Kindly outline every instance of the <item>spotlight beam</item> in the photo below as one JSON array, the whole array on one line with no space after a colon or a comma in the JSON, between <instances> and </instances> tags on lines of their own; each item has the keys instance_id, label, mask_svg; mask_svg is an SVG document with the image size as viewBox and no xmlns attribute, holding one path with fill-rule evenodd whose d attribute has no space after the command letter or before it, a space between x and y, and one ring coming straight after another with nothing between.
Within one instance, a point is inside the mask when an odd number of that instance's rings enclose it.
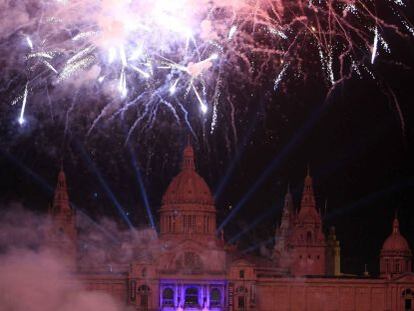
<instances>
[{"instance_id":1,"label":"spotlight beam","mask_svg":"<svg viewBox=\"0 0 414 311\"><path fill-rule=\"evenodd\" d=\"M379 191L375 192L363 197L355 202L343 208L334 210L328 213L325 218L327 220L331 220L341 216L346 213L356 209L360 209L367 206L396 192L409 188L414 188L414 178L407 178L409 179L402 180L396 183L392 184L385 188Z\"/></svg>"},{"instance_id":2,"label":"spotlight beam","mask_svg":"<svg viewBox=\"0 0 414 311\"><path fill-rule=\"evenodd\" d=\"M133 226L126 213L122 206L110 188L104 179L102 175L99 170L88 155L83 147L80 143L75 142L75 144L78 150L79 150L82 157L84 159L91 171L95 176L98 180L102 187L105 191L112 202L115 206L118 212L121 217L127 224L132 230Z\"/></svg>"},{"instance_id":3,"label":"spotlight beam","mask_svg":"<svg viewBox=\"0 0 414 311\"><path fill-rule=\"evenodd\" d=\"M18 167L22 172L32 178L35 182L35 183L39 185L48 196L53 196L54 192L54 188L48 183L38 174L28 167L15 157L4 150L0 149L0 153L8 160ZM87 221L97 228L115 243L119 243L119 240L112 235L100 225L91 218L84 210L79 207L74 203L70 201L70 205L75 209L77 213L79 213L83 215Z\"/></svg>"},{"instance_id":4,"label":"spotlight beam","mask_svg":"<svg viewBox=\"0 0 414 311\"><path fill-rule=\"evenodd\" d=\"M247 144L250 139L258 120L257 113L253 113L253 122L249 122L250 125L241 143L238 147L236 151L235 155L227 169L224 175L221 179L218 185L215 190L214 197L216 201L221 195L232 175L235 168L244 152L245 148Z\"/></svg>"},{"instance_id":5,"label":"spotlight beam","mask_svg":"<svg viewBox=\"0 0 414 311\"><path fill-rule=\"evenodd\" d=\"M264 244L265 245L273 243L275 240L274 236L273 238L272 236L271 238L264 240L258 242L241 251L242 254L245 254L253 251L257 249L262 245Z\"/></svg>"},{"instance_id":6,"label":"spotlight beam","mask_svg":"<svg viewBox=\"0 0 414 311\"><path fill-rule=\"evenodd\" d=\"M343 155L345 157L341 160L336 159L332 161L321 169L317 169L316 172L320 172L314 177L326 176L331 174L353 160L359 155L366 150L367 146L377 143L377 141L383 137L383 134L387 127L383 126L382 127L376 128L374 132L376 138L370 140L370 137L363 139L358 140L356 144L351 144L344 148L339 154ZM275 210L272 206L260 215L250 224L240 232L233 236L228 242L233 243L242 238L240 237L253 229L263 221L273 214L283 206L280 203ZM296 188L292 193L297 193L301 189ZM350 154L349 150L353 151Z\"/></svg>"},{"instance_id":7,"label":"spotlight beam","mask_svg":"<svg viewBox=\"0 0 414 311\"><path fill-rule=\"evenodd\" d=\"M298 146L312 129L317 122L320 118L325 109L324 110L325 105L321 105L316 109L302 127L298 130L290 141L285 147L280 154L275 157L268 165L253 185L247 192L245 196L239 201L235 207L219 226L216 233L219 233L239 211L248 201L252 196L259 188L262 184L275 170L279 168L283 161L290 153L294 148Z\"/></svg>"},{"instance_id":8,"label":"spotlight beam","mask_svg":"<svg viewBox=\"0 0 414 311\"><path fill-rule=\"evenodd\" d=\"M151 228L155 228L155 223L154 219L148 199L147 193L142 178L140 169L136 159L136 155L131 145L129 143L128 146L131 158L133 168L134 168L136 178L138 183L141 196L144 205L150 222Z\"/></svg>"}]
</instances>

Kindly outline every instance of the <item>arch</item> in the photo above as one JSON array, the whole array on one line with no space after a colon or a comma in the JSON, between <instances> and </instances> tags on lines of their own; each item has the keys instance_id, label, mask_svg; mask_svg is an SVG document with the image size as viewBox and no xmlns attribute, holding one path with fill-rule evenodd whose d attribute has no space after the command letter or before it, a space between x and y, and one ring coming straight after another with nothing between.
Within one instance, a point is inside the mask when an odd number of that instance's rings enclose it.
<instances>
[{"instance_id":1,"label":"arch","mask_svg":"<svg viewBox=\"0 0 414 311\"><path fill-rule=\"evenodd\" d=\"M245 310L246 301L246 297L243 295L239 296L238 295L237 304L237 309L240 310Z\"/></svg>"},{"instance_id":2,"label":"arch","mask_svg":"<svg viewBox=\"0 0 414 311\"><path fill-rule=\"evenodd\" d=\"M185 291L185 302L184 300L185 307L195 307L199 306L198 295L198 288L196 287L187 287Z\"/></svg>"},{"instance_id":3,"label":"arch","mask_svg":"<svg viewBox=\"0 0 414 311\"><path fill-rule=\"evenodd\" d=\"M165 306L174 306L174 291L172 288L168 287L164 289L162 293L162 305Z\"/></svg>"},{"instance_id":4,"label":"arch","mask_svg":"<svg viewBox=\"0 0 414 311\"><path fill-rule=\"evenodd\" d=\"M212 288L210 291L210 307L219 307L221 304L221 292L219 288Z\"/></svg>"},{"instance_id":5,"label":"arch","mask_svg":"<svg viewBox=\"0 0 414 311\"><path fill-rule=\"evenodd\" d=\"M239 277L240 279L244 279L245 277L245 270L239 270Z\"/></svg>"},{"instance_id":6,"label":"arch","mask_svg":"<svg viewBox=\"0 0 414 311\"><path fill-rule=\"evenodd\" d=\"M406 290L405 288L402 292L402 297L407 298L414 298L414 291L412 289L408 288Z\"/></svg>"},{"instance_id":7,"label":"arch","mask_svg":"<svg viewBox=\"0 0 414 311\"><path fill-rule=\"evenodd\" d=\"M412 289L408 288L402 291L402 297L404 301L404 311L411 311L413 306L414 292Z\"/></svg>"},{"instance_id":8,"label":"arch","mask_svg":"<svg viewBox=\"0 0 414 311\"><path fill-rule=\"evenodd\" d=\"M140 298L140 302L139 304L142 310L147 310L149 306L149 298L150 290L149 286L148 286L144 284L139 287L138 288L138 295Z\"/></svg>"},{"instance_id":9,"label":"arch","mask_svg":"<svg viewBox=\"0 0 414 311\"><path fill-rule=\"evenodd\" d=\"M144 284L142 285L138 288L138 292L143 293L145 292L148 293L150 292L150 290L149 286L148 286Z\"/></svg>"},{"instance_id":10,"label":"arch","mask_svg":"<svg viewBox=\"0 0 414 311\"><path fill-rule=\"evenodd\" d=\"M306 235L306 239L307 243L311 243L312 241L312 234L309 230Z\"/></svg>"},{"instance_id":11,"label":"arch","mask_svg":"<svg viewBox=\"0 0 414 311\"><path fill-rule=\"evenodd\" d=\"M246 288L242 286L240 286L236 288L237 302L237 306L236 304L237 310L245 310L246 308L246 300L247 294L248 292Z\"/></svg>"},{"instance_id":12,"label":"arch","mask_svg":"<svg viewBox=\"0 0 414 311\"><path fill-rule=\"evenodd\" d=\"M183 253L183 263L184 267L188 272L193 273L200 272L203 268L203 263L201 258L197 253L190 251Z\"/></svg>"}]
</instances>

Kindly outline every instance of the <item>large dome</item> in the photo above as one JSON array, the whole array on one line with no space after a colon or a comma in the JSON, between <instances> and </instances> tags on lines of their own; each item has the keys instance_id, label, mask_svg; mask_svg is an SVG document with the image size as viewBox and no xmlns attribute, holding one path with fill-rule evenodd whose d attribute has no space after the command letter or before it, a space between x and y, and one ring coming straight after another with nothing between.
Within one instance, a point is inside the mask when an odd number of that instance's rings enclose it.
<instances>
[{"instance_id":1,"label":"large dome","mask_svg":"<svg viewBox=\"0 0 414 311\"><path fill-rule=\"evenodd\" d=\"M192 147L189 144L184 150L182 168L181 172L172 180L165 193L162 201L163 205L188 204L207 205L214 206L214 199L208 186L202 177L195 172L194 157L194 152Z\"/></svg>"},{"instance_id":2,"label":"large dome","mask_svg":"<svg viewBox=\"0 0 414 311\"><path fill-rule=\"evenodd\" d=\"M407 241L400 233L399 228L399 223L397 219L395 217L393 224L393 231L391 235L386 239L383 245L381 253L384 255L391 254L407 256L411 256L411 251Z\"/></svg>"}]
</instances>

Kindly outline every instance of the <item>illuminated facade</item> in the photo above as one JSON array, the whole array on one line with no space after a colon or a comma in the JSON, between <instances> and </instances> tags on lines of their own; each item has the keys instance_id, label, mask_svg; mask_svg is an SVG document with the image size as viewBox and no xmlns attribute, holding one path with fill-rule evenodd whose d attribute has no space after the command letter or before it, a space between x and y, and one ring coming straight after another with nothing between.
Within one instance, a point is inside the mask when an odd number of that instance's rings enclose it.
<instances>
[{"instance_id":1,"label":"illuminated facade","mask_svg":"<svg viewBox=\"0 0 414 311\"><path fill-rule=\"evenodd\" d=\"M212 194L208 186L195 170L194 151L190 145L184 149L181 171L172 181L163 197L160 212L160 232L150 234L150 241L144 248L135 250L137 255L128 265L100 269L80 267L73 264L76 260L76 232L75 215L69 204L64 173L60 172L55 198L51 213L55 223L51 240L68 259L69 265L89 289L105 291L138 310L192 311L257 310L265 311L290 310L414 310L414 276L411 272L411 250L399 230L398 219L394 220L392 233L385 242L380 257L380 279L367 276L353 276L342 274L340 270L340 248L333 227L325 237L321 216L316 207L311 175L307 174L299 210L295 209L290 191L286 194L280 227L276 229L274 250L271 258L243 256L232 246L216 235L216 211ZM64 239L65 243L60 244L58 239Z\"/></svg>"}]
</instances>

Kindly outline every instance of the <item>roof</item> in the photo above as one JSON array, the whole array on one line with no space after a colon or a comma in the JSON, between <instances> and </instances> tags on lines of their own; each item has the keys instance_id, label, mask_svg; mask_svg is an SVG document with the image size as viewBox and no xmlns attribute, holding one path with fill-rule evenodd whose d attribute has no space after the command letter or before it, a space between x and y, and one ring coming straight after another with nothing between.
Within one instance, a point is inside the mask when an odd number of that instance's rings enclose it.
<instances>
[{"instance_id":1,"label":"roof","mask_svg":"<svg viewBox=\"0 0 414 311\"><path fill-rule=\"evenodd\" d=\"M185 203L201 205L207 205L214 206L214 200L210 189L204 179L195 171L194 156L193 146L189 145L184 150L181 172L172 180L165 193L162 201L163 205L185 204Z\"/></svg>"},{"instance_id":2,"label":"roof","mask_svg":"<svg viewBox=\"0 0 414 311\"><path fill-rule=\"evenodd\" d=\"M411 256L411 251L407 241L401 234L399 230L399 223L397 218L395 218L393 222L393 230L391 234L385 241L382 248L381 253L382 256L391 255L407 256Z\"/></svg>"}]
</instances>

